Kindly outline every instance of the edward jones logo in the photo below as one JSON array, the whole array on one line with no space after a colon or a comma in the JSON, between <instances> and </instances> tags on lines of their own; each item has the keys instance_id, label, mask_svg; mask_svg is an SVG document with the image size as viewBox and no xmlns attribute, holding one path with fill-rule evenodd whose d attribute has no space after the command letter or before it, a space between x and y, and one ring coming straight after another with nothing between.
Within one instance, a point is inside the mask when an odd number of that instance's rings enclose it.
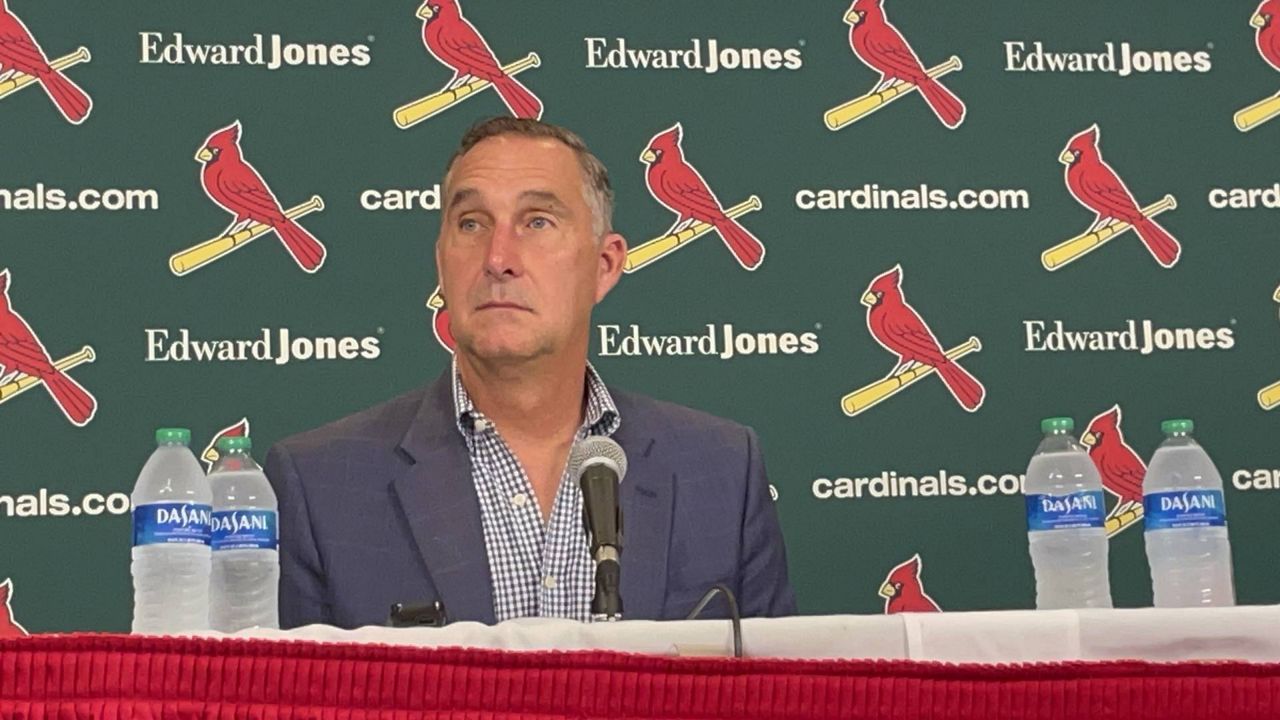
<instances>
[{"instance_id":1,"label":"edward jones logo","mask_svg":"<svg viewBox=\"0 0 1280 720\"><path fill-rule=\"evenodd\" d=\"M1159 73L1208 73L1212 68L1211 56L1207 50L1151 50L1134 48L1129 42L1104 42L1098 51L1070 51L1046 50L1044 42L1007 41L1003 43L1005 59L1004 71L1009 72L1032 72L1103 73L1126 77L1136 74Z\"/></svg>"},{"instance_id":2,"label":"edward jones logo","mask_svg":"<svg viewBox=\"0 0 1280 720\"><path fill-rule=\"evenodd\" d=\"M630 46L625 38L586 37L584 41L586 48L586 68L599 69L699 70L707 74L714 74L723 70L799 70L803 65L802 53L798 47L779 48L731 47L715 38L691 38L686 46L674 48L639 48Z\"/></svg>"},{"instance_id":3,"label":"edward jones logo","mask_svg":"<svg viewBox=\"0 0 1280 720\"><path fill-rule=\"evenodd\" d=\"M1235 346L1234 330L1229 327L1160 327L1151 319L1138 320L1128 319L1119 328L1097 329L1076 329L1067 327L1063 321L1024 320L1024 352L1137 352L1142 355L1149 355L1157 351L1216 350L1232 350Z\"/></svg>"},{"instance_id":4,"label":"edward jones logo","mask_svg":"<svg viewBox=\"0 0 1280 720\"><path fill-rule=\"evenodd\" d=\"M139 64L177 65L258 66L271 70L303 66L348 66L365 67L371 63L371 51L367 44L346 44L290 41L278 34L253 33L244 43L219 43L189 42L183 32L168 33L153 31L139 32L140 45Z\"/></svg>"},{"instance_id":5,"label":"edward jones logo","mask_svg":"<svg viewBox=\"0 0 1280 720\"><path fill-rule=\"evenodd\" d=\"M707 324L701 332L682 334L654 334L646 331L639 325L602 324L598 326L599 357L706 356L727 360L741 356L764 355L814 355L820 350L818 334L814 332L762 332L744 331L729 323L719 325Z\"/></svg>"},{"instance_id":6,"label":"edward jones logo","mask_svg":"<svg viewBox=\"0 0 1280 720\"><path fill-rule=\"evenodd\" d=\"M193 337L190 329L183 328L173 331L163 328L145 328L146 347L144 358L146 362L271 362L278 366L301 361L332 361L375 360L381 356L380 338L373 336L357 337L307 336L294 336L288 328L269 329L263 327L258 337L234 339L208 339Z\"/></svg>"}]
</instances>

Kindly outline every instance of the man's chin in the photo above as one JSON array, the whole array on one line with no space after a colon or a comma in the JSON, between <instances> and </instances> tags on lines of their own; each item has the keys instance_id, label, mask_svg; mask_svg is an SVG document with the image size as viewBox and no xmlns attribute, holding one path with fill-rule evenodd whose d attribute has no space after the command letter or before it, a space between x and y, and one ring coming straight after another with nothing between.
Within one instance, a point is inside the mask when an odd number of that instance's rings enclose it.
<instances>
[{"instance_id":1,"label":"man's chin","mask_svg":"<svg viewBox=\"0 0 1280 720\"><path fill-rule=\"evenodd\" d=\"M459 337L458 351L482 361L498 363L511 363L529 360L547 353L542 344L530 339L488 337L464 341Z\"/></svg>"}]
</instances>

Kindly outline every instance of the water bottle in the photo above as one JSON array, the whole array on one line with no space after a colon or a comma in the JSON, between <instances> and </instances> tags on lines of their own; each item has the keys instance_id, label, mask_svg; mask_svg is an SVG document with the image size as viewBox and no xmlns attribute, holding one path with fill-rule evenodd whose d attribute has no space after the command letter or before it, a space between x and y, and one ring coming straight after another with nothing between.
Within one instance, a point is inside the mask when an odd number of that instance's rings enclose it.
<instances>
[{"instance_id":1,"label":"water bottle","mask_svg":"<svg viewBox=\"0 0 1280 720\"><path fill-rule=\"evenodd\" d=\"M1105 504L1101 479L1086 450L1072 434L1074 423L1071 418L1058 417L1042 420L1041 427L1044 436L1027 468L1025 484L1029 547L1036 578L1036 605L1038 609L1107 608L1112 606L1108 572L1108 542L1104 527Z\"/></svg>"},{"instance_id":2,"label":"water bottle","mask_svg":"<svg viewBox=\"0 0 1280 720\"><path fill-rule=\"evenodd\" d=\"M213 493L212 570L210 605L210 623L213 630L228 632L254 627L279 628L278 587L279 580L277 500L263 471L250 455L251 441L249 437L222 437L216 445L220 455L212 468L208 479Z\"/></svg>"},{"instance_id":3,"label":"water bottle","mask_svg":"<svg viewBox=\"0 0 1280 720\"><path fill-rule=\"evenodd\" d=\"M1152 578L1154 606L1164 608L1203 606L1231 606L1235 604L1230 549L1221 476L1206 452L1191 436L1194 426L1190 419L1165 420L1160 427L1167 437L1152 456L1144 483L1144 516L1146 550Z\"/></svg>"},{"instance_id":4,"label":"water bottle","mask_svg":"<svg viewBox=\"0 0 1280 720\"><path fill-rule=\"evenodd\" d=\"M141 470L131 496L133 508L133 541L131 571L134 587L134 610L132 629L133 633L170 634L207 630L211 553L210 549L211 493L203 472L189 448L190 431L184 428L161 428L155 434L157 447Z\"/></svg>"}]
</instances>

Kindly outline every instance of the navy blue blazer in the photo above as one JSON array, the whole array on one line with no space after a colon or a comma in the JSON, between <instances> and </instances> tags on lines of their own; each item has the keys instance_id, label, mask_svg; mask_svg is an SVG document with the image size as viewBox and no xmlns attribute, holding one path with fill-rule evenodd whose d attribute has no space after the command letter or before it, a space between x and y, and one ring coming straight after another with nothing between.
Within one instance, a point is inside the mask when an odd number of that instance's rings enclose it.
<instances>
[{"instance_id":1,"label":"navy blue blazer","mask_svg":"<svg viewBox=\"0 0 1280 720\"><path fill-rule=\"evenodd\" d=\"M268 453L265 469L279 501L280 555L280 622L284 629L318 622L347 628L386 624L391 604L442 601L450 619L495 623L490 570L466 443L457 429L448 370L436 382L372 408L277 443ZM622 419L614 438L625 450L630 466L619 491L625 534L621 558L624 619L681 619L713 583L724 583L734 590L743 616L793 615L796 603L788 578L783 541L755 432L743 426L677 405L609 389ZM719 599L708 606L702 617L725 617L728 607Z\"/></svg>"}]
</instances>

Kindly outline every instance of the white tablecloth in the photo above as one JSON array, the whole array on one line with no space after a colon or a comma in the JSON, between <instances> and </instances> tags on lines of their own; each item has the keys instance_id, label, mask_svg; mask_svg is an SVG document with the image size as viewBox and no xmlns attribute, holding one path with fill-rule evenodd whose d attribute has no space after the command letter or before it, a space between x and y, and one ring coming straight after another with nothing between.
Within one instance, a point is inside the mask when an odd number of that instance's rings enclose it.
<instances>
[{"instance_id":1,"label":"white tablecloth","mask_svg":"<svg viewBox=\"0 0 1280 720\"><path fill-rule=\"evenodd\" d=\"M879 658L981 663L1137 659L1160 661L1215 659L1280 662L1280 605L1231 608L962 612L868 616L839 615L743 620L743 654L753 657L806 658ZM388 628L371 626L352 630L316 625L286 631L254 629L235 634L244 637L427 646L460 646L514 650L574 650L601 649L654 654L732 654L732 637L728 620L656 621L585 624L567 620L528 618L487 626L466 621L441 628Z\"/></svg>"}]
</instances>

